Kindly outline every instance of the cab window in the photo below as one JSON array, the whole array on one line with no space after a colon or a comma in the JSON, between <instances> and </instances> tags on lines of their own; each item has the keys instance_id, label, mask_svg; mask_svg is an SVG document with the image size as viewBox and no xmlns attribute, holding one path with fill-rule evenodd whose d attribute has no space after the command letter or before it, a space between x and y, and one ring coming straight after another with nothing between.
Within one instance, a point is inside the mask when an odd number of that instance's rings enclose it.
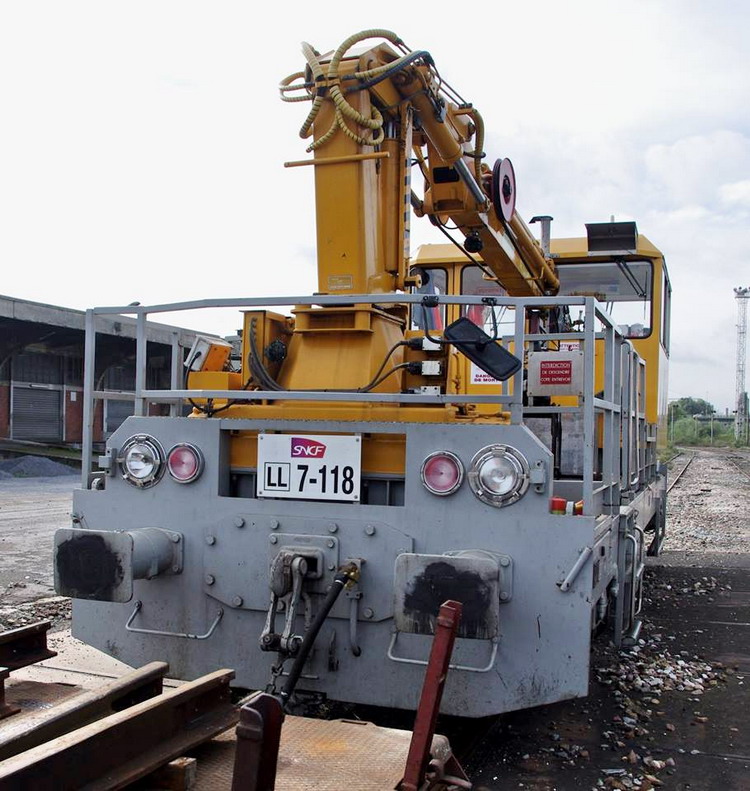
<instances>
[{"instance_id":1,"label":"cab window","mask_svg":"<svg viewBox=\"0 0 750 791\"><path fill-rule=\"evenodd\" d=\"M605 311L611 315L625 337L632 338L648 337L651 333L652 323L653 263L647 260L629 261L622 259L617 261L573 263L557 262L557 269L560 282L559 296L593 296L602 303Z\"/></svg>"},{"instance_id":2,"label":"cab window","mask_svg":"<svg viewBox=\"0 0 750 791\"><path fill-rule=\"evenodd\" d=\"M662 287L662 328L661 343L665 351L669 354L670 344L671 303L671 296L672 290L668 275L665 267L664 271Z\"/></svg>"},{"instance_id":3,"label":"cab window","mask_svg":"<svg viewBox=\"0 0 750 791\"><path fill-rule=\"evenodd\" d=\"M445 325L445 305L431 308L413 304L412 309L411 330L443 331ZM414 294L437 295L445 295L447 291L447 270L440 268L420 267L419 272L422 277L422 285L414 290Z\"/></svg>"},{"instance_id":4,"label":"cab window","mask_svg":"<svg viewBox=\"0 0 750 791\"><path fill-rule=\"evenodd\" d=\"M483 297L499 297L507 295L507 291L496 282L487 278L482 270L477 266L464 266L461 273L461 295L475 295ZM506 310L503 306L495 307L477 304L473 305L463 306L463 315L470 319L473 323L492 335L496 325L501 323Z\"/></svg>"}]
</instances>

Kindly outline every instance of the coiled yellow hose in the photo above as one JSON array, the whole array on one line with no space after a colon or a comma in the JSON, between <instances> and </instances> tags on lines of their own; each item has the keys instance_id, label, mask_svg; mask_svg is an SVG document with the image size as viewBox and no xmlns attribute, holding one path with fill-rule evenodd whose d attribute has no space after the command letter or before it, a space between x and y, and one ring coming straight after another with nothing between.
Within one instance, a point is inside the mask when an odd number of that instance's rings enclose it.
<instances>
[{"instance_id":1,"label":"coiled yellow hose","mask_svg":"<svg viewBox=\"0 0 750 791\"><path fill-rule=\"evenodd\" d=\"M378 109L372 105L369 118L362 114L347 101L341 89L338 67L350 48L361 41L371 38L383 38L397 46L404 47L404 43L394 32L384 29L369 29L349 36L334 52L326 73L319 59L319 53L307 42L302 42L302 50L314 83L326 87L336 109L333 123L327 131L307 147L307 151L311 152L326 144L339 130L358 144L376 146L384 140L383 117ZM313 101L313 105L298 133L303 139L310 136L314 122L324 102L324 97L319 93L315 94L307 81L307 72L296 72L281 81L279 88L282 100L288 102ZM400 59L369 70L354 73L353 77L358 80L370 79L398 66ZM371 131L370 135L359 134L348 125L347 119L358 126ZM299 91L305 91L304 95L288 95Z\"/></svg>"},{"instance_id":2,"label":"coiled yellow hose","mask_svg":"<svg viewBox=\"0 0 750 791\"><path fill-rule=\"evenodd\" d=\"M475 149L473 153L474 157L475 176L478 184L482 184L482 158L484 154L483 150L485 134L485 127L483 119L480 113L473 107L470 115L475 125Z\"/></svg>"}]
</instances>

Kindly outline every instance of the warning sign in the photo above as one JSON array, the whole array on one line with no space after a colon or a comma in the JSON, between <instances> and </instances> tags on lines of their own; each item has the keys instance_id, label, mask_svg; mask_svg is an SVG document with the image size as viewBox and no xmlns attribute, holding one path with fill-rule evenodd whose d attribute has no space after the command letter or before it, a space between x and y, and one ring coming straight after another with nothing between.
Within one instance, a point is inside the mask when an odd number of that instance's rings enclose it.
<instances>
[{"instance_id":1,"label":"warning sign","mask_svg":"<svg viewBox=\"0 0 750 791\"><path fill-rule=\"evenodd\" d=\"M472 362L470 365L470 380L472 385L481 384L486 384L497 385L501 384L500 381L491 376Z\"/></svg>"},{"instance_id":2,"label":"warning sign","mask_svg":"<svg viewBox=\"0 0 750 791\"><path fill-rule=\"evenodd\" d=\"M542 360L540 363L540 368L539 385L570 385L572 381L572 369L573 365L572 360Z\"/></svg>"},{"instance_id":3,"label":"warning sign","mask_svg":"<svg viewBox=\"0 0 750 791\"><path fill-rule=\"evenodd\" d=\"M529 396L556 396L569 395L578 396L582 394L583 376L583 352L577 351L528 352L528 368L527 391Z\"/></svg>"}]
</instances>

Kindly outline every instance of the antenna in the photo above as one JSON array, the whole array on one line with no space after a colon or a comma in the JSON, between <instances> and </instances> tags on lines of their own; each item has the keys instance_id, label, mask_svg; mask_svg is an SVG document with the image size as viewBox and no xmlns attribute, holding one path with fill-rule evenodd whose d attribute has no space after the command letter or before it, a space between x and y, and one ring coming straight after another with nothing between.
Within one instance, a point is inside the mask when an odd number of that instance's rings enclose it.
<instances>
[{"instance_id":1,"label":"antenna","mask_svg":"<svg viewBox=\"0 0 750 791\"><path fill-rule=\"evenodd\" d=\"M735 423L735 439L748 442L748 397L745 388L745 370L747 339L747 303L750 298L750 287L735 287L734 291L738 306L737 317L737 343L736 366Z\"/></svg>"}]
</instances>

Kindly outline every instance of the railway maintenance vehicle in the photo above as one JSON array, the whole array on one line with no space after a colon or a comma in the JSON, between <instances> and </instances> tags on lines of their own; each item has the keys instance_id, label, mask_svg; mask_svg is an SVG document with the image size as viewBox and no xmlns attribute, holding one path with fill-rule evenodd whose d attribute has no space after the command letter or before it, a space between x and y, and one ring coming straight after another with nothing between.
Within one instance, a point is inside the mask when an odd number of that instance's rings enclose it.
<instances>
[{"instance_id":1,"label":"railway maintenance vehicle","mask_svg":"<svg viewBox=\"0 0 750 791\"><path fill-rule=\"evenodd\" d=\"M303 43L304 67L280 83L284 101L306 103L301 136L311 157L285 164L314 168L318 286L314 295L219 299L163 305L91 309L87 314L83 486L74 493L73 524L55 534L56 591L73 597L73 635L132 665L166 659L175 677L193 678L218 667L234 667L238 686L273 691L287 704L293 694L405 709L414 708L439 607L446 599L461 601L463 614L443 701L445 713L475 718L587 695L591 634L606 627L617 644L637 638L645 554L658 552L664 534L665 472L656 455L664 436L671 291L663 254L629 222L589 223L584 238L551 238L551 217L537 215L538 240L516 210L516 178L510 159L488 160L480 111L444 80L429 51L411 49L387 29L353 35L326 55ZM241 356L220 338L200 337L190 350L174 345L170 389L149 387L146 319L161 312L227 306L242 310ZM96 321L103 314L135 314L137 324L135 391L127 395L97 389ZM96 459L92 450L96 404L109 398L132 398L135 412L109 437ZM442 243L409 250L412 215L429 219Z\"/></svg>"}]
</instances>

